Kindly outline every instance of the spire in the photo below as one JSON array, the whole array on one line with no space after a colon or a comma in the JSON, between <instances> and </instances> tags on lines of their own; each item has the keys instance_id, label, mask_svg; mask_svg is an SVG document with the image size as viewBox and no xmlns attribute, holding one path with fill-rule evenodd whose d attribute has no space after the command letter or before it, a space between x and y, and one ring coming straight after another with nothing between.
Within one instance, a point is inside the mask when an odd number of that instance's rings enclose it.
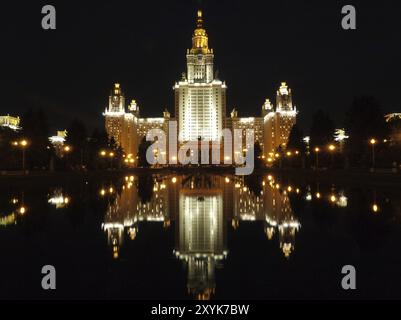
<instances>
[{"instance_id":1,"label":"spire","mask_svg":"<svg viewBox=\"0 0 401 320\"><path fill-rule=\"evenodd\" d=\"M197 12L197 28L202 29L203 29L203 14L202 10L199 9Z\"/></svg>"},{"instance_id":2,"label":"spire","mask_svg":"<svg viewBox=\"0 0 401 320\"><path fill-rule=\"evenodd\" d=\"M203 12L199 9L197 12L196 28L193 35L192 41L193 45L192 44L191 54L200 54L198 53L206 54L211 53L208 46L208 36L206 31L204 27Z\"/></svg>"}]
</instances>

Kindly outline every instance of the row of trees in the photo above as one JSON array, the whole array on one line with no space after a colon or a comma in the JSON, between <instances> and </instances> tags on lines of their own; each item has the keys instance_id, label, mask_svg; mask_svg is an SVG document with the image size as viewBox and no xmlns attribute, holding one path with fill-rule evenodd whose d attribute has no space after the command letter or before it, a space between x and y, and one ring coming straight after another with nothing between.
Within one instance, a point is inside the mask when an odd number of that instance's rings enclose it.
<instances>
[{"instance_id":1,"label":"row of trees","mask_svg":"<svg viewBox=\"0 0 401 320\"><path fill-rule=\"evenodd\" d=\"M341 127L345 128L345 131L348 138L344 140L343 145L334 141L334 132L336 127L330 116L322 110L318 110L313 116L312 123L309 133L310 139L309 143L310 149L307 151L307 145L304 140L305 135L302 129L296 125L293 129L290 135L287 150L298 150L301 155L298 160L294 159L288 159L284 160L286 166L316 166L316 162L319 161L321 166L330 167L368 167L372 165L372 152L374 152L376 166L381 167L393 167L401 163L401 146L390 142L390 128L385 119L384 114L379 103L374 97L365 96L356 98L346 112L345 122ZM375 151L370 140L375 139ZM335 146L335 150L328 150L329 145ZM319 152L318 158L313 154ZM310 157L305 157L308 153Z\"/></svg>"},{"instance_id":2,"label":"row of trees","mask_svg":"<svg viewBox=\"0 0 401 320\"><path fill-rule=\"evenodd\" d=\"M60 150L56 150L49 140L50 132L46 114L41 110L29 109L21 118L21 124L22 130L17 132L3 127L0 132L0 169L5 170L20 170L23 166L23 161L26 170L72 170L105 169L114 166L116 167L122 163L123 152L117 145L113 139L109 140L105 131L96 129L90 134L84 124L78 119L72 120L67 129L68 134L65 144L69 149L64 148ZM27 145L23 146L20 141L26 141ZM102 150L106 152L106 156L101 155ZM113 157L109 156L111 153Z\"/></svg>"}]
</instances>

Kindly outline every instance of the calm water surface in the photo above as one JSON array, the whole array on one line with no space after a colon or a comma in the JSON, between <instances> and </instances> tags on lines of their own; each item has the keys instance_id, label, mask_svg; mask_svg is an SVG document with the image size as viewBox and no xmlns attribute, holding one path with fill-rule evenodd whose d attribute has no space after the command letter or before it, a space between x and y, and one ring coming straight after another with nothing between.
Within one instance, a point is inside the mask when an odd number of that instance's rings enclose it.
<instances>
[{"instance_id":1,"label":"calm water surface","mask_svg":"<svg viewBox=\"0 0 401 320\"><path fill-rule=\"evenodd\" d=\"M129 176L103 181L24 188L0 184L0 298L99 298L158 299L261 299L284 298L401 298L401 189L392 187L378 189L333 185L298 185L269 176L242 178L238 177L194 174L185 176ZM54 265L57 271L57 291L46 292L41 289L41 268L45 265ZM341 289L341 270L344 265L354 265L357 270L357 291L347 292Z\"/></svg>"}]
</instances>

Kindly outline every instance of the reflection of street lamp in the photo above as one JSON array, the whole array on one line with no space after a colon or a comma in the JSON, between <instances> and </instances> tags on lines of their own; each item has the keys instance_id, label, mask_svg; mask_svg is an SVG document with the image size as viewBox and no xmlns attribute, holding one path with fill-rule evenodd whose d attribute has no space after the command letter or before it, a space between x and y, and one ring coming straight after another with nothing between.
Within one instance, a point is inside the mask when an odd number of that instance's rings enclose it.
<instances>
[{"instance_id":1,"label":"reflection of street lamp","mask_svg":"<svg viewBox=\"0 0 401 320\"><path fill-rule=\"evenodd\" d=\"M375 167L375 146L377 142L376 139L372 138L370 141L370 143L372 147L372 169L376 168Z\"/></svg>"},{"instance_id":2,"label":"reflection of street lamp","mask_svg":"<svg viewBox=\"0 0 401 320\"><path fill-rule=\"evenodd\" d=\"M316 170L318 169L319 165L319 156L320 148L317 147L313 150L315 151L316 161Z\"/></svg>"}]
</instances>

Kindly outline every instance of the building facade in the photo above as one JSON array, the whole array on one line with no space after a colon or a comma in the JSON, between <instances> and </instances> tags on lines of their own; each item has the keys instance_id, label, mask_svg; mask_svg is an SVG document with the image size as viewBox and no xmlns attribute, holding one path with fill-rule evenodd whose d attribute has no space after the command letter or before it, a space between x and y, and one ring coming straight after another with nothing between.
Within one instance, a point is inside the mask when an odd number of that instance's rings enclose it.
<instances>
[{"instance_id":1,"label":"building facade","mask_svg":"<svg viewBox=\"0 0 401 320\"><path fill-rule=\"evenodd\" d=\"M15 131L17 131L21 129L20 124L20 119L19 117L15 117L8 115L6 116L0 116L0 127L5 127Z\"/></svg>"},{"instance_id":2,"label":"building facade","mask_svg":"<svg viewBox=\"0 0 401 320\"><path fill-rule=\"evenodd\" d=\"M209 39L204 24L202 11L198 10L196 26L192 39L192 48L187 50L187 69L182 78L174 87L175 99L175 110L174 117L170 117L170 113L166 110L161 118L141 118L138 105L135 100L126 108L124 95L119 84L115 84L109 99L109 105L104 113L106 130L110 138L114 139L123 149L125 153L136 156L139 144L151 129L161 129L169 136L169 121L177 121L178 145L198 141L222 142L223 129L229 129L233 132L237 129L243 130L244 136L247 129L254 130L255 142L259 142L266 159L279 148L286 148L291 130L296 121L297 111L293 104L291 89L283 82L277 92L276 107L267 99L263 106L259 117L239 117L235 108L228 117L226 111L226 84L220 80L214 72L214 54L213 49L209 48ZM167 153L166 158L171 160ZM251 146L243 146L248 149Z\"/></svg>"},{"instance_id":3,"label":"building facade","mask_svg":"<svg viewBox=\"0 0 401 320\"><path fill-rule=\"evenodd\" d=\"M202 11L199 10L197 16L197 26L194 32L192 40L192 48L187 51L187 71L182 80L175 84L174 88L175 94L175 116L178 121L179 141L182 142L203 140L210 141L220 141L226 113L226 87L225 83L217 79L214 73L214 56L213 49L210 49L208 43L208 36L205 29L204 30Z\"/></svg>"},{"instance_id":4,"label":"building facade","mask_svg":"<svg viewBox=\"0 0 401 320\"><path fill-rule=\"evenodd\" d=\"M287 146L290 133L294 125L296 124L297 110L292 101L292 91L284 81L277 92L276 101L276 105L275 109L268 99L263 106L264 120L264 153L266 157L274 153L279 149L285 150Z\"/></svg>"}]
</instances>

